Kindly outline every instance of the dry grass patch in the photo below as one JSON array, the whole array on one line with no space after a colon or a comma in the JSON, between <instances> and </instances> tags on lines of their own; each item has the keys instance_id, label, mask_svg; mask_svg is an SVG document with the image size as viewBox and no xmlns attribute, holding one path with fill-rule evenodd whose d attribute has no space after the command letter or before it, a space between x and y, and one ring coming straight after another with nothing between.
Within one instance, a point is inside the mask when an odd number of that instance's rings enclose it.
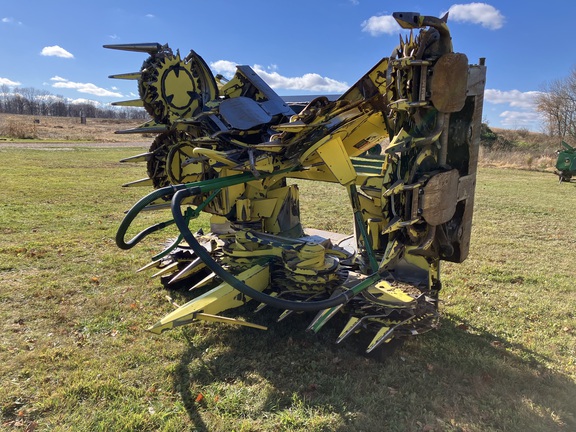
<instances>
[{"instance_id":1,"label":"dry grass patch","mask_svg":"<svg viewBox=\"0 0 576 432\"><path fill-rule=\"evenodd\" d=\"M45 142L62 142L73 141L96 142L131 142L143 140L141 134L127 135L113 133L117 130L131 129L142 123L142 120L128 120L112 119L90 118L86 119L86 124L81 124L80 118L37 116L6 114L0 114L0 141L26 141L35 140ZM150 140L146 137L145 142Z\"/></svg>"},{"instance_id":2,"label":"dry grass patch","mask_svg":"<svg viewBox=\"0 0 576 432\"><path fill-rule=\"evenodd\" d=\"M539 171L554 172L557 158L556 151L561 148L561 137L551 137L547 135L522 129L516 130L499 129L495 128L489 130L485 128L479 158L479 164L486 167L513 168Z\"/></svg>"}]
</instances>

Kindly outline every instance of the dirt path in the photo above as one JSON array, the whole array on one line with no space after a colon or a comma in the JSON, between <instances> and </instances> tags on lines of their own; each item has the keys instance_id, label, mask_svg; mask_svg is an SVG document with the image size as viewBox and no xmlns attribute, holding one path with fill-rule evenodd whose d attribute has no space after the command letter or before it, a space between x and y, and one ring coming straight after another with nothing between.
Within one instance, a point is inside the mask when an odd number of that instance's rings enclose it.
<instances>
[{"instance_id":1,"label":"dirt path","mask_svg":"<svg viewBox=\"0 0 576 432\"><path fill-rule=\"evenodd\" d=\"M44 142L14 142L0 141L0 148L40 149L47 148L72 148L76 147L97 148L118 148L137 147L146 149L150 146L151 142L137 141L139 142Z\"/></svg>"}]
</instances>

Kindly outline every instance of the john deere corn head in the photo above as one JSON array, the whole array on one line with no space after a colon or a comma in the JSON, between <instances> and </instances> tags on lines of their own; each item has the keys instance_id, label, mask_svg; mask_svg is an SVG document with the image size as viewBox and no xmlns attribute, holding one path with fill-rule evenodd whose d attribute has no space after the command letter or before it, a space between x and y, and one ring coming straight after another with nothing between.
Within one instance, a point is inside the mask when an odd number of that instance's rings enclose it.
<instances>
[{"instance_id":1,"label":"john deere corn head","mask_svg":"<svg viewBox=\"0 0 576 432\"><path fill-rule=\"evenodd\" d=\"M200 319L266 329L260 325L227 316L224 312L251 302L256 312L266 306L278 309L279 319L311 319L309 329L317 333L337 312L348 317L337 342L359 332L373 333L367 352L392 339L423 333L438 326L439 261L463 262L469 250L485 72L485 65L469 65L466 55L454 52L446 20L414 13L394 13L400 27L411 30L389 56L382 59L336 101L319 96L302 107L287 105L249 66L239 66L230 81L213 75L202 58L192 50L184 59L165 44L110 45L105 47L148 54L139 72L111 76L115 78L137 80L140 99L116 104L144 106L153 119L137 128L119 133L157 133L149 152L124 160L145 162L149 177L126 186L151 186L155 189L132 207L121 224L115 241L121 249L130 249L148 235L174 223L181 234L145 268L153 268L166 286L188 287L196 296L148 328L156 334ZM355 224L353 236L303 228L300 219L298 179L338 184L349 198L350 216ZM171 219L157 223L127 241L126 232L139 212L170 207ZM192 232L188 224L202 212L210 214L210 230ZM381 156L365 156L369 150L386 143Z\"/></svg>"}]
</instances>

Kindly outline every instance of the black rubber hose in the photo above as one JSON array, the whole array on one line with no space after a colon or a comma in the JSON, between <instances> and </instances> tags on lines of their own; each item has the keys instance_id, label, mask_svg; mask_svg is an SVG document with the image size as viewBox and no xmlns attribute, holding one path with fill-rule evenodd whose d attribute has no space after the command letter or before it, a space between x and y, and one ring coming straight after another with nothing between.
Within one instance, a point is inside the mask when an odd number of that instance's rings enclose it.
<instances>
[{"instance_id":1,"label":"black rubber hose","mask_svg":"<svg viewBox=\"0 0 576 432\"><path fill-rule=\"evenodd\" d=\"M133 221L142 210L151 203L160 198L172 196L178 191L184 189L190 190L192 195L197 195L234 184L239 184L254 179L253 173L244 173L224 178L219 178L211 180L168 186L158 189L152 192L138 201L127 213L124 219L118 229L116 236L116 243L118 247L125 250L133 247L148 235L174 223L174 221L169 221L156 224L147 228L128 241L123 240L127 231ZM277 174L292 170L293 168L278 171Z\"/></svg>"},{"instance_id":2,"label":"black rubber hose","mask_svg":"<svg viewBox=\"0 0 576 432\"><path fill-rule=\"evenodd\" d=\"M204 247L200 245L193 234L188 227L188 223L181 210L181 204L184 199L195 194L194 190L183 189L177 192L173 197L171 204L171 208L174 220L181 233L188 244L192 248L196 254L210 269L224 281L245 295L257 301L276 308L304 312L315 312L341 305L346 303L355 295L352 290L345 291L337 296L324 300L307 302L284 300L266 294L252 288L221 267L211 256Z\"/></svg>"},{"instance_id":3,"label":"black rubber hose","mask_svg":"<svg viewBox=\"0 0 576 432\"><path fill-rule=\"evenodd\" d=\"M139 213L148 205L157 199L171 195L184 187L182 184L177 186L169 186L155 190L138 201L127 213L120 225L117 232L115 240L117 245L120 249L127 250L133 247L148 235L174 223L173 221L164 222L156 224L145 229L128 241L124 240L125 235L130 226Z\"/></svg>"}]
</instances>

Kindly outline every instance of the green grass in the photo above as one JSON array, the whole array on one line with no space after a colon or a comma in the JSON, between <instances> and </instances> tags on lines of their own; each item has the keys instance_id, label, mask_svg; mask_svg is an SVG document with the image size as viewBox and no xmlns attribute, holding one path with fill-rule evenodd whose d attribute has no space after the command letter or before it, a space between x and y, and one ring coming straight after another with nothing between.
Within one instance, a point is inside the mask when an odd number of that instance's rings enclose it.
<instances>
[{"instance_id":1,"label":"green grass","mask_svg":"<svg viewBox=\"0 0 576 432\"><path fill-rule=\"evenodd\" d=\"M231 314L269 326L268 331L200 323L155 337L143 330L172 309L164 297L169 293L178 303L188 298L186 292L168 292L148 274L134 272L160 250L166 236L154 236L130 251L120 251L112 240L125 210L148 191L142 188L119 188L120 184L145 176L143 166L115 162L143 150L78 148L69 150L0 149L0 327L0 428L5 430L68 431L164 431L185 430L240 431L566 431L576 430L575 304L576 184L558 184L554 175L518 170L482 169L479 174L472 246L469 259L461 265L445 264L441 330L408 340L382 362L360 355L366 340L347 340L341 347L333 344L342 323L337 319L315 336L304 331L311 317L296 315L276 324L277 311L267 310L253 316L251 304ZM303 222L319 228L351 232L349 209L342 189L300 181ZM143 215L137 222L138 229L169 217L168 213Z\"/></svg>"}]
</instances>

